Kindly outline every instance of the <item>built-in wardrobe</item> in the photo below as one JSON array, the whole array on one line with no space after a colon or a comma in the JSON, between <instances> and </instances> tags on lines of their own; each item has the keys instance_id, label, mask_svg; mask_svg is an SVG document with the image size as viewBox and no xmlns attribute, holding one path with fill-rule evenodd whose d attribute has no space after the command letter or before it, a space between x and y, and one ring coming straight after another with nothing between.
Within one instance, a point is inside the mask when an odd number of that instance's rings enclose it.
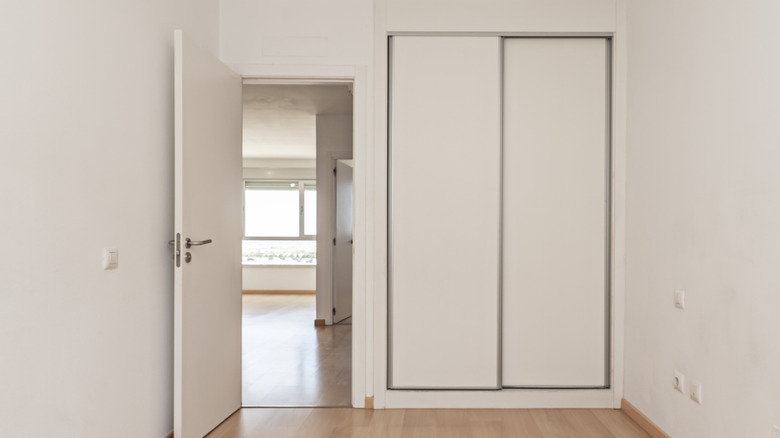
<instances>
[{"instance_id":1,"label":"built-in wardrobe","mask_svg":"<svg viewBox=\"0 0 780 438\"><path fill-rule=\"evenodd\" d=\"M511 37L470 35L406 36L391 36L389 53L388 286L389 325L388 388L401 389L604 388L609 386L610 136L610 40L602 37Z\"/></svg>"}]
</instances>

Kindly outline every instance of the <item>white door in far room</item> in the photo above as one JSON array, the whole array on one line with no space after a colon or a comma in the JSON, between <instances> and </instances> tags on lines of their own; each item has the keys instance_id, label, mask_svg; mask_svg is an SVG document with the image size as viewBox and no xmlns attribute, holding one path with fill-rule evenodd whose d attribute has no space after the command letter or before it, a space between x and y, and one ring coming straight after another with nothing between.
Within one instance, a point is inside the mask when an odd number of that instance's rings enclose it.
<instances>
[{"instance_id":1,"label":"white door in far room","mask_svg":"<svg viewBox=\"0 0 780 438\"><path fill-rule=\"evenodd\" d=\"M333 268L333 299L334 311L333 324L338 323L352 316L352 287L353 209L353 173L352 160L337 160L335 180L336 226Z\"/></svg>"},{"instance_id":2,"label":"white door in far room","mask_svg":"<svg viewBox=\"0 0 780 438\"><path fill-rule=\"evenodd\" d=\"M174 435L178 438L202 438L241 406L241 205L242 153L241 149L242 117L241 79L212 55L196 46L179 31L174 31L175 51L174 89L175 93L174 232L178 255L174 264Z\"/></svg>"}]
</instances>

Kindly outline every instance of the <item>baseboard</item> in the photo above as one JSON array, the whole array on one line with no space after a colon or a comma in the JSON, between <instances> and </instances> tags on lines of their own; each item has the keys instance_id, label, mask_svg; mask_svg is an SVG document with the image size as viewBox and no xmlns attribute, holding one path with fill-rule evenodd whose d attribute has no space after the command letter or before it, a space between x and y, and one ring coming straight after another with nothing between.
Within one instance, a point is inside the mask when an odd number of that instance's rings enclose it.
<instances>
[{"instance_id":1,"label":"baseboard","mask_svg":"<svg viewBox=\"0 0 780 438\"><path fill-rule=\"evenodd\" d=\"M634 406L629 402L622 398L621 403L621 410L653 438L671 438L671 436L666 433Z\"/></svg>"},{"instance_id":2,"label":"baseboard","mask_svg":"<svg viewBox=\"0 0 780 438\"><path fill-rule=\"evenodd\" d=\"M613 408L613 393L611 389L505 389L498 391L493 389L483 390L448 390L438 391L416 390L403 390L396 389L384 391L384 409L429 409L433 408L444 409L535 409L546 408L553 409L572 408L609 409Z\"/></svg>"},{"instance_id":3,"label":"baseboard","mask_svg":"<svg viewBox=\"0 0 780 438\"><path fill-rule=\"evenodd\" d=\"M314 326L316 327L323 326L327 325L325 323L325 319L315 319L314 322Z\"/></svg>"},{"instance_id":4,"label":"baseboard","mask_svg":"<svg viewBox=\"0 0 780 438\"><path fill-rule=\"evenodd\" d=\"M251 295L251 294L284 295L316 295L316 290L243 290L241 293Z\"/></svg>"},{"instance_id":5,"label":"baseboard","mask_svg":"<svg viewBox=\"0 0 780 438\"><path fill-rule=\"evenodd\" d=\"M372 396L370 397L365 397L365 409L368 409L373 410L374 408L374 397Z\"/></svg>"}]
</instances>

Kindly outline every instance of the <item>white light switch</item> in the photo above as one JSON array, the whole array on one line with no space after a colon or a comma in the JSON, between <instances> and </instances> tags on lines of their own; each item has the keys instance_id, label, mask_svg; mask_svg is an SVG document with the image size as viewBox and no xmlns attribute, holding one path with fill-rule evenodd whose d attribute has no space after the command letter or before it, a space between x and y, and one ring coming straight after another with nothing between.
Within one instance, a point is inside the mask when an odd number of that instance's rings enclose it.
<instances>
[{"instance_id":1,"label":"white light switch","mask_svg":"<svg viewBox=\"0 0 780 438\"><path fill-rule=\"evenodd\" d=\"M104 248L103 253L103 270L115 269L119 268L118 267L118 248Z\"/></svg>"},{"instance_id":2,"label":"white light switch","mask_svg":"<svg viewBox=\"0 0 780 438\"><path fill-rule=\"evenodd\" d=\"M685 308L685 291L683 290L676 290L674 294L674 302L676 308L683 309Z\"/></svg>"}]
</instances>

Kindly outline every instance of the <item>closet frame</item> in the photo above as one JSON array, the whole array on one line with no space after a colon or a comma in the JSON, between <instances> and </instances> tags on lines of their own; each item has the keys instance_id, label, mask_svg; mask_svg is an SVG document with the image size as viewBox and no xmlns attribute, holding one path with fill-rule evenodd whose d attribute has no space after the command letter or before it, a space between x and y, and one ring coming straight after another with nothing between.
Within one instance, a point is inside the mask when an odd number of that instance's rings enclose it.
<instances>
[{"instance_id":1,"label":"closet frame","mask_svg":"<svg viewBox=\"0 0 780 438\"><path fill-rule=\"evenodd\" d=\"M387 206L387 319L386 384L387 394L410 392L479 392L496 393L532 390L586 390L613 390L612 375L614 371L614 357L613 332L615 323L613 279L615 262L613 249L614 241L613 229L615 225L613 219L614 197L613 174L615 166L613 161L614 151L614 85L613 41L614 33L609 32L406 32L393 32L387 36L387 112L386 116L387 130ZM499 180L499 229L498 310L498 388L461 389L457 388L398 388L392 386L393 358L392 318L393 270L393 140L392 135L393 75L392 44L393 38L402 36L427 37L495 37L500 43L499 71L500 75L499 114L499 167L500 171ZM607 47L605 75L606 79L606 133L605 156L606 163L605 250L605 289L604 294L605 316L605 356L604 385L591 387L544 387L508 386L502 385L502 334L503 330L502 305L503 292L502 288L503 232L503 196L504 110L503 106L504 74L504 58L503 51L505 40L514 38L537 39L604 39Z\"/></svg>"}]
</instances>

